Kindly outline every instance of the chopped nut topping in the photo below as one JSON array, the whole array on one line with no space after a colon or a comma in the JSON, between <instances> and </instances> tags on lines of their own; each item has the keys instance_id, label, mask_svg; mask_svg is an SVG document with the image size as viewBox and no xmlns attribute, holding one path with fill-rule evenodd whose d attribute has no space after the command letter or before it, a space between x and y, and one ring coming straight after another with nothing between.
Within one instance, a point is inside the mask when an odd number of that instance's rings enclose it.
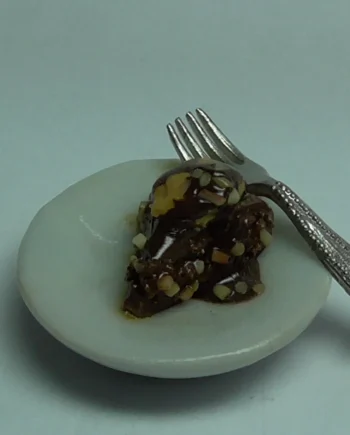
<instances>
[{"instance_id":1,"label":"chopped nut topping","mask_svg":"<svg viewBox=\"0 0 350 435\"><path fill-rule=\"evenodd\" d=\"M221 206L225 204L226 200L225 198L217 194L206 189L204 189L199 192L198 196L203 199L214 204L218 206Z\"/></svg>"},{"instance_id":2,"label":"chopped nut topping","mask_svg":"<svg viewBox=\"0 0 350 435\"><path fill-rule=\"evenodd\" d=\"M143 264L141 263L137 257L138 256L132 255L130 258L130 263L133 267L137 273L140 273L144 268Z\"/></svg>"},{"instance_id":3,"label":"chopped nut topping","mask_svg":"<svg viewBox=\"0 0 350 435\"><path fill-rule=\"evenodd\" d=\"M193 294L198 290L199 286L199 282L197 281L196 281L191 285L186 286L183 292L179 296L182 301L186 301L192 298Z\"/></svg>"},{"instance_id":4,"label":"chopped nut topping","mask_svg":"<svg viewBox=\"0 0 350 435\"><path fill-rule=\"evenodd\" d=\"M169 289L164 291L165 294L169 297L174 297L180 290L180 289L179 285L175 282L173 282L173 283Z\"/></svg>"},{"instance_id":5,"label":"chopped nut topping","mask_svg":"<svg viewBox=\"0 0 350 435\"><path fill-rule=\"evenodd\" d=\"M221 188L232 188L233 186L231 182L231 181L224 177L214 177L213 180L216 185Z\"/></svg>"},{"instance_id":6,"label":"chopped nut topping","mask_svg":"<svg viewBox=\"0 0 350 435\"><path fill-rule=\"evenodd\" d=\"M217 212L216 210L211 212L196 220L195 223L197 226L206 227L211 220L215 219L215 216Z\"/></svg>"},{"instance_id":7,"label":"chopped nut topping","mask_svg":"<svg viewBox=\"0 0 350 435\"><path fill-rule=\"evenodd\" d=\"M182 163L176 170L169 170L154 181L151 193L146 201L140 204L138 218L138 229L133 233L135 248L126 272L129 289L123 307L138 318L148 317L170 308L183 301L194 299L222 304L239 303L250 300L264 292L258 256L271 241L274 226L273 212L267 203L252 193L246 191L246 184L240 173L230 166L213 161L203 164L195 160Z\"/></svg>"},{"instance_id":8,"label":"chopped nut topping","mask_svg":"<svg viewBox=\"0 0 350 435\"><path fill-rule=\"evenodd\" d=\"M197 178L199 179L201 177L204 172L202 169L198 168L197 168L192 172L192 176L193 178Z\"/></svg>"},{"instance_id":9,"label":"chopped nut topping","mask_svg":"<svg viewBox=\"0 0 350 435\"><path fill-rule=\"evenodd\" d=\"M238 293L242 294L246 294L246 293L248 289L248 285L244 281L240 281L235 284L235 291Z\"/></svg>"},{"instance_id":10,"label":"chopped nut topping","mask_svg":"<svg viewBox=\"0 0 350 435\"><path fill-rule=\"evenodd\" d=\"M269 246L272 240L272 236L264 227L260 232L260 239L263 244L265 247Z\"/></svg>"},{"instance_id":11,"label":"chopped nut topping","mask_svg":"<svg viewBox=\"0 0 350 435\"><path fill-rule=\"evenodd\" d=\"M197 274L199 274L199 275L203 273L205 268L205 264L204 261L200 260L196 260L195 262L194 260L194 266L196 270Z\"/></svg>"},{"instance_id":12,"label":"chopped nut topping","mask_svg":"<svg viewBox=\"0 0 350 435\"><path fill-rule=\"evenodd\" d=\"M131 255L130 260L130 264L132 264L139 259L137 257L136 255Z\"/></svg>"},{"instance_id":13,"label":"chopped nut topping","mask_svg":"<svg viewBox=\"0 0 350 435\"><path fill-rule=\"evenodd\" d=\"M230 258L230 256L224 252L216 249L214 249L212 255L211 259L213 262L222 264L226 264L229 262Z\"/></svg>"},{"instance_id":14,"label":"chopped nut topping","mask_svg":"<svg viewBox=\"0 0 350 435\"><path fill-rule=\"evenodd\" d=\"M184 291L179 296L182 301L186 301L192 298L192 297L194 293L189 286L189 288L186 287Z\"/></svg>"},{"instance_id":15,"label":"chopped nut topping","mask_svg":"<svg viewBox=\"0 0 350 435\"><path fill-rule=\"evenodd\" d=\"M141 233L139 233L132 239L132 243L139 249L143 249L147 241L147 239L145 235Z\"/></svg>"},{"instance_id":16,"label":"chopped nut topping","mask_svg":"<svg viewBox=\"0 0 350 435\"><path fill-rule=\"evenodd\" d=\"M240 196L241 198L246 189L246 183L242 180L239 185L238 188L238 192Z\"/></svg>"},{"instance_id":17,"label":"chopped nut topping","mask_svg":"<svg viewBox=\"0 0 350 435\"><path fill-rule=\"evenodd\" d=\"M234 188L230 194L229 193L228 201L227 201L229 205L233 205L237 204L240 200L240 196L237 190L237 189Z\"/></svg>"},{"instance_id":18,"label":"chopped nut topping","mask_svg":"<svg viewBox=\"0 0 350 435\"><path fill-rule=\"evenodd\" d=\"M174 283L174 281L172 277L170 275L166 274L165 274L158 279L157 284L158 289L162 291L169 291Z\"/></svg>"},{"instance_id":19,"label":"chopped nut topping","mask_svg":"<svg viewBox=\"0 0 350 435\"><path fill-rule=\"evenodd\" d=\"M213 291L213 292L218 299L222 300L222 301L226 299L230 296L232 292L230 288L224 285L218 284L214 286Z\"/></svg>"},{"instance_id":20,"label":"chopped nut topping","mask_svg":"<svg viewBox=\"0 0 350 435\"><path fill-rule=\"evenodd\" d=\"M231 254L235 256L240 256L244 254L245 250L245 245L241 242L236 242L232 249L231 250Z\"/></svg>"},{"instance_id":21,"label":"chopped nut topping","mask_svg":"<svg viewBox=\"0 0 350 435\"><path fill-rule=\"evenodd\" d=\"M199 183L201 187L204 187L210 184L212 176L211 178L211 176L208 172L204 172L201 176L199 180Z\"/></svg>"},{"instance_id":22,"label":"chopped nut topping","mask_svg":"<svg viewBox=\"0 0 350 435\"><path fill-rule=\"evenodd\" d=\"M259 284L255 284L252 289L253 289L254 292L259 295L263 293L265 291L265 287L263 283L257 283Z\"/></svg>"}]
</instances>

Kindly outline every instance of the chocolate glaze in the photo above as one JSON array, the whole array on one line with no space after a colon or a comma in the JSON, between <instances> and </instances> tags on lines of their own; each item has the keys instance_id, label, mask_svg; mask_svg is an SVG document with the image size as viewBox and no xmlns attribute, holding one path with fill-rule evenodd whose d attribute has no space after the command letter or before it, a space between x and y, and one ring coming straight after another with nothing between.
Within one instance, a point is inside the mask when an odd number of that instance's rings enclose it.
<instances>
[{"instance_id":1,"label":"chocolate glaze","mask_svg":"<svg viewBox=\"0 0 350 435\"><path fill-rule=\"evenodd\" d=\"M206 163L190 162L164 174L155 182L148 201L141 204L138 218L139 230L147 236L147 243L143 248L136 251L137 261L129 265L126 278L130 286L128 295L124 303L124 309L137 317L148 317L182 302L181 295L183 291L197 281L199 285L198 290L193 294L193 298L221 303L246 301L258 295L252 288L257 284L261 283L259 265L256 259L265 248L260 237L260 231L265 228L271 235L273 227L273 212L264 201L245 192L245 184L240 174L233 169L214 162ZM171 175L188 173L188 187L182 199L173 201L173 207L156 217L152 213L152 208L156 198L158 186L164 186ZM166 274L170 275L180 288L179 292L171 298L157 288L158 279ZM230 294L224 301L215 296L213 289L218 284L224 285L231 290ZM203 190L210 191L209 198L212 193L224 199L224 204L217 205L202 196ZM231 251L236 242L243 243L245 250L242 256L232 255ZM220 251L224 264L213 261L212 257L214 249ZM204 272L198 273L195 266L195 260L202 260L205 265ZM246 290L244 294L235 290L238 282L246 284ZM200 178L201 171L211 177ZM210 182L203 186L203 181L207 182L210 178ZM212 219L207 219L208 213Z\"/></svg>"}]
</instances>

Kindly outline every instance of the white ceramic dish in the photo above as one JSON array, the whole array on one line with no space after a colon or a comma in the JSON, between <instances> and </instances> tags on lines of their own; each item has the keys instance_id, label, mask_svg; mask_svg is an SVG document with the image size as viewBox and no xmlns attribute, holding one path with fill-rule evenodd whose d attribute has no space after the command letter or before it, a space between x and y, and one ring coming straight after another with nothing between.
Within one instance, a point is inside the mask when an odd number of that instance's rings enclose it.
<instances>
[{"instance_id":1,"label":"white ceramic dish","mask_svg":"<svg viewBox=\"0 0 350 435\"><path fill-rule=\"evenodd\" d=\"M41 209L32 222L22 242L19 255L18 272L22 296L28 307L36 318L53 336L75 351L99 363L123 371L156 377L179 378L199 377L227 372L258 361L286 345L299 335L313 319L327 298L331 280L284 215L274 207L276 228L273 244L261 257L262 276L267 289L265 294L248 303L237 305L215 305L198 301L192 301L145 320L128 320L119 309L126 290L124 278L127 261L132 250L131 241L133 233L128 216L136 210L140 200L146 198L153 182L159 175L177 162L166 160L143 160L120 164L97 173L71 186Z\"/></svg>"}]
</instances>

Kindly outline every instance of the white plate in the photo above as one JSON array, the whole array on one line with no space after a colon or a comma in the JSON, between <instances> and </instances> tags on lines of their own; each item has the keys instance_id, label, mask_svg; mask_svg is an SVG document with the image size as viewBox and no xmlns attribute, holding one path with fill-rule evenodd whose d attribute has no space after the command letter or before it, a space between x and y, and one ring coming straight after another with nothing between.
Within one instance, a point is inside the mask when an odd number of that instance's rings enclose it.
<instances>
[{"instance_id":1,"label":"white plate","mask_svg":"<svg viewBox=\"0 0 350 435\"><path fill-rule=\"evenodd\" d=\"M97 173L70 187L41 209L31 224L23 240L19 253L18 272L22 295L31 312L50 333L71 349L99 363L123 371L156 377L183 378L206 376L230 371L255 362L269 355L292 341L307 327L327 298L331 280L284 215L275 207L276 230L273 244L261 257L262 277L267 289L265 294L246 304L220 306L198 301L192 301L145 320L129 320L119 311L126 290L124 275L131 248L132 230L128 218L137 208L139 201L147 197L153 181L176 161L162 160L143 160L120 164Z\"/></svg>"}]
</instances>

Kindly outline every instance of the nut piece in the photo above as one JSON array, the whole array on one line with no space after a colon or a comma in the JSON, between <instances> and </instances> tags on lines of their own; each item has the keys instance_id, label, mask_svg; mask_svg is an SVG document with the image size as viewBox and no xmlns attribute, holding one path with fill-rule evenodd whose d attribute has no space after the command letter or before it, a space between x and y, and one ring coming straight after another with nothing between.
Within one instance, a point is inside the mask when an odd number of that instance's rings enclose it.
<instances>
[{"instance_id":1,"label":"nut piece","mask_svg":"<svg viewBox=\"0 0 350 435\"><path fill-rule=\"evenodd\" d=\"M132 255L130 258L130 263L133 267L137 273L141 273L144 268L143 264L141 263L137 257L138 256Z\"/></svg>"},{"instance_id":2,"label":"nut piece","mask_svg":"<svg viewBox=\"0 0 350 435\"><path fill-rule=\"evenodd\" d=\"M164 291L165 294L169 297L174 297L180 290L180 286L175 282L173 282L173 283L169 289Z\"/></svg>"},{"instance_id":3,"label":"nut piece","mask_svg":"<svg viewBox=\"0 0 350 435\"><path fill-rule=\"evenodd\" d=\"M204 187L210 184L212 176L211 178L211 176L208 172L204 172L201 176L199 180L199 183L201 187Z\"/></svg>"},{"instance_id":4,"label":"nut piece","mask_svg":"<svg viewBox=\"0 0 350 435\"><path fill-rule=\"evenodd\" d=\"M191 285L186 286L183 292L179 296L182 301L186 301L192 298L193 294L198 290L199 286L199 282L197 281L196 281Z\"/></svg>"},{"instance_id":5,"label":"nut piece","mask_svg":"<svg viewBox=\"0 0 350 435\"><path fill-rule=\"evenodd\" d=\"M221 188L232 188L233 186L231 182L231 181L224 177L214 177L213 180L216 185Z\"/></svg>"},{"instance_id":6,"label":"nut piece","mask_svg":"<svg viewBox=\"0 0 350 435\"><path fill-rule=\"evenodd\" d=\"M265 285L262 283L257 283L259 284L255 284L252 288L255 293L259 295L263 293L265 290Z\"/></svg>"},{"instance_id":7,"label":"nut piece","mask_svg":"<svg viewBox=\"0 0 350 435\"><path fill-rule=\"evenodd\" d=\"M245 181L242 180L239 184L238 188L238 192L240 196L241 198L246 189L246 185Z\"/></svg>"},{"instance_id":8,"label":"nut piece","mask_svg":"<svg viewBox=\"0 0 350 435\"><path fill-rule=\"evenodd\" d=\"M203 190L202 190L198 193L198 197L214 204L217 206L221 206L225 204L226 200L225 198L217 194L206 189Z\"/></svg>"},{"instance_id":9,"label":"nut piece","mask_svg":"<svg viewBox=\"0 0 350 435\"><path fill-rule=\"evenodd\" d=\"M240 256L244 254L245 250L245 245L241 242L236 242L232 249L231 250L231 254L234 256Z\"/></svg>"},{"instance_id":10,"label":"nut piece","mask_svg":"<svg viewBox=\"0 0 350 435\"><path fill-rule=\"evenodd\" d=\"M137 247L138 249L142 250L144 247L147 241L147 239L145 235L141 233L140 233L136 235L132 240L133 245Z\"/></svg>"},{"instance_id":11,"label":"nut piece","mask_svg":"<svg viewBox=\"0 0 350 435\"><path fill-rule=\"evenodd\" d=\"M229 194L227 202L228 202L228 205L233 205L237 204L240 200L240 196L238 190L234 188L230 194Z\"/></svg>"},{"instance_id":12,"label":"nut piece","mask_svg":"<svg viewBox=\"0 0 350 435\"><path fill-rule=\"evenodd\" d=\"M260 239L264 246L267 247L269 246L272 240L272 235L264 228L260 230Z\"/></svg>"},{"instance_id":13,"label":"nut piece","mask_svg":"<svg viewBox=\"0 0 350 435\"><path fill-rule=\"evenodd\" d=\"M214 249L212 253L212 255L211 260L216 263L224 264L228 264L230 259L230 256L224 252L216 249Z\"/></svg>"},{"instance_id":14,"label":"nut piece","mask_svg":"<svg viewBox=\"0 0 350 435\"><path fill-rule=\"evenodd\" d=\"M196 168L192 173L192 177L195 178L199 179L202 175L205 172L202 169L198 168Z\"/></svg>"},{"instance_id":15,"label":"nut piece","mask_svg":"<svg viewBox=\"0 0 350 435\"><path fill-rule=\"evenodd\" d=\"M246 294L246 293L248 289L248 285L244 281L240 281L235 284L235 291L238 293L242 294Z\"/></svg>"},{"instance_id":16,"label":"nut piece","mask_svg":"<svg viewBox=\"0 0 350 435\"><path fill-rule=\"evenodd\" d=\"M169 291L174 283L174 282L173 278L169 275L168 274L164 274L158 279L157 284L158 289L162 291Z\"/></svg>"},{"instance_id":17,"label":"nut piece","mask_svg":"<svg viewBox=\"0 0 350 435\"><path fill-rule=\"evenodd\" d=\"M208 223L214 219L215 219L215 217L217 212L216 210L211 212L196 220L195 223L198 226L200 226L204 228L208 225Z\"/></svg>"},{"instance_id":18,"label":"nut piece","mask_svg":"<svg viewBox=\"0 0 350 435\"><path fill-rule=\"evenodd\" d=\"M223 301L227 299L231 294L232 292L230 288L224 285L218 284L214 286L213 291L214 295L219 299Z\"/></svg>"},{"instance_id":19,"label":"nut piece","mask_svg":"<svg viewBox=\"0 0 350 435\"><path fill-rule=\"evenodd\" d=\"M130 264L132 264L139 259L137 257L136 255L131 255L130 260Z\"/></svg>"},{"instance_id":20,"label":"nut piece","mask_svg":"<svg viewBox=\"0 0 350 435\"><path fill-rule=\"evenodd\" d=\"M195 262L194 260L194 266L198 275L202 274L203 273L205 268L205 264L204 261L200 260L196 260Z\"/></svg>"}]
</instances>

